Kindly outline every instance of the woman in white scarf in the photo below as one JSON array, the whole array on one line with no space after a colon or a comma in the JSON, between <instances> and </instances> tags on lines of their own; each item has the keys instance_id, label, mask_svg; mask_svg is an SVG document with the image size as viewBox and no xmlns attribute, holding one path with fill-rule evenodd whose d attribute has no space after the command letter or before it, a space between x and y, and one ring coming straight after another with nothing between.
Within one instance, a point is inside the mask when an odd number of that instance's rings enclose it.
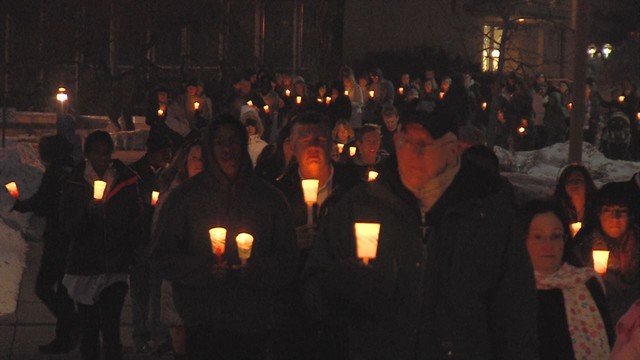
<instances>
[{"instance_id":1,"label":"woman in white scarf","mask_svg":"<svg viewBox=\"0 0 640 360\"><path fill-rule=\"evenodd\" d=\"M567 223L561 209L551 202L540 200L534 200L525 205L521 214L521 229L525 238L535 274L538 297L538 329L540 344L540 359L578 359L583 360L608 359L613 338L613 330L607 308L602 281L592 268L584 267L576 267L564 262L564 252L569 232Z\"/></svg>"}]
</instances>

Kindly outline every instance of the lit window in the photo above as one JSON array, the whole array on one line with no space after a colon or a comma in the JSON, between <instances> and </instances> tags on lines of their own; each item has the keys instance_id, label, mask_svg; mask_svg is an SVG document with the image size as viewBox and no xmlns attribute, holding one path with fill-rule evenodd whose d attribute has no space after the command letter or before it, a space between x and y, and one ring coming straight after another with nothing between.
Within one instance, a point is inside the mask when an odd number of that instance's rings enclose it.
<instances>
[{"instance_id":1,"label":"lit window","mask_svg":"<svg viewBox=\"0 0 640 360\"><path fill-rule=\"evenodd\" d=\"M483 41L483 49L482 70L485 72L497 71L500 54L500 46L503 30L497 26L485 25L483 29L484 38Z\"/></svg>"}]
</instances>

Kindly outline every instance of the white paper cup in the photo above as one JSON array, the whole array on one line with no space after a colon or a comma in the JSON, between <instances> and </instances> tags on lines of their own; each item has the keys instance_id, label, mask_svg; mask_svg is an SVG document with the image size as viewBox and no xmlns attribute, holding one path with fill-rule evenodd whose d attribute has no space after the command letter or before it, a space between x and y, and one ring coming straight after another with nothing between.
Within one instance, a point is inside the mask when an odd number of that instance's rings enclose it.
<instances>
[{"instance_id":1,"label":"white paper cup","mask_svg":"<svg viewBox=\"0 0 640 360\"><path fill-rule=\"evenodd\" d=\"M209 229L209 234L213 252L216 256L220 257L224 254L225 250L227 230L223 227L216 227Z\"/></svg>"},{"instance_id":2,"label":"white paper cup","mask_svg":"<svg viewBox=\"0 0 640 360\"><path fill-rule=\"evenodd\" d=\"M151 196L151 205L154 206L157 204L159 197L159 192L157 191L152 191Z\"/></svg>"},{"instance_id":3,"label":"white paper cup","mask_svg":"<svg viewBox=\"0 0 640 360\"><path fill-rule=\"evenodd\" d=\"M592 254L594 265L594 270L599 274L605 274L607 270L608 265L609 251L607 250L594 250L593 249Z\"/></svg>"},{"instance_id":4,"label":"white paper cup","mask_svg":"<svg viewBox=\"0 0 640 360\"><path fill-rule=\"evenodd\" d=\"M94 183L93 196L95 200L102 200L104 195L104 194L107 184L105 181L101 180L95 180Z\"/></svg>"},{"instance_id":5,"label":"white paper cup","mask_svg":"<svg viewBox=\"0 0 640 360\"><path fill-rule=\"evenodd\" d=\"M301 179L301 184L303 191L304 195L304 199L307 204L312 204L317 202L318 193L319 185L319 179Z\"/></svg>"},{"instance_id":6,"label":"white paper cup","mask_svg":"<svg viewBox=\"0 0 640 360\"><path fill-rule=\"evenodd\" d=\"M13 197L14 199L18 199L19 195L19 191L17 185L14 181L13 181L6 184L5 187L12 198Z\"/></svg>"},{"instance_id":7,"label":"white paper cup","mask_svg":"<svg viewBox=\"0 0 640 360\"><path fill-rule=\"evenodd\" d=\"M349 153L351 157L355 156L357 149L355 146L350 146L349 149Z\"/></svg>"},{"instance_id":8,"label":"white paper cup","mask_svg":"<svg viewBox=\"0 0 640 360\"><path fill-rule=\"evenodd\" d=\"M368 181L371 182L376 180L379 174L377 171L371 170L368 173Z\"/></svg>"},{"instance_id":9,"label":"white paper cup","mask_svg":"<svg viewBox=\"0 0 640 360\"><path fill-rule=\"evenodd\" d=\"M240 260L243 265L247 263L247 260L251 257L252 245L254 240L253 236L247 233L241 233L236 236L236 242L238 250L238 255Z\"/></svg>"},{"instance_id":10,"label":"white paper cup","mask_svg":"<svg viewBox=\"0 0 640 360\"><path fill-rule=\"evenodd\" d=\"M575 223L571 223L570 225L572 236L573 237L575 237L578 232L581 228L582 227L582 223L580 222L573 222Z\"/></svg>"},{"instance_id":11,"label":"white paper cup","mask_svg":"<svg viewBox=\"0 0 640 360\"><path fill-rule=\"evenodd\" d=\"M375 259L377 255L377 251L380 228L380 223L361 223L355 222L354 226L357 250L357 257L367 263L368 263L369 259Z\"/></svg>"}]
</instances>

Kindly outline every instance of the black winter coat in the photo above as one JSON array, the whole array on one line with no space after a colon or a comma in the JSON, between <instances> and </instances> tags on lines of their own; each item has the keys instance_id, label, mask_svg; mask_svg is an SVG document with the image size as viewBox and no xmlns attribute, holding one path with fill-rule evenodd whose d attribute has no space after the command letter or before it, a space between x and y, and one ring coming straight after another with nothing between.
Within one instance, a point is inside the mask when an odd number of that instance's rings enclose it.
<instances>
[{"instance_id":1,"label":"black winter coat","mask_svg":"<svg viewBox=\"0 0 640 360\"><path fill-rule=\"evenodd\" d=\"M93 199L93 184L88 183L84 178L85 162L79 163L63 185L61 201L61 228L65 237L70 241L66 273L74 275L95 275L111 273L128 273L134 261L134 253L140 237L141 202L138 192L136 174L119 160L112 160L116 173L115 182L101 202L96 204Z\"/></svg>"}]
</instances>

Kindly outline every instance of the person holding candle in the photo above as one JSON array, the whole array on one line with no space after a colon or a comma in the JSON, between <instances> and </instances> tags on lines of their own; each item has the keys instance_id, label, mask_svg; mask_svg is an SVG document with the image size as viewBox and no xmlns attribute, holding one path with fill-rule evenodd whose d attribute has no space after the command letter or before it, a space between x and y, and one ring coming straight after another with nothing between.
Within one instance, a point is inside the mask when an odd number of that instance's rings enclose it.
<instances>
[{"instance_id":1,"label":"person holding candle","mask_svg":"<svg viewBox=\"0 0 640 360\"><path fill-rule=\"evenodd\" d=\"M39 351L46 354L69 353L75 345L78 321L73 302L68 296L66 288L62 283L65 267L65 259L68 248L68 241L60 234L59 219L59 208L61 189L64 178L70 173L73 166L73 160L71 156L74 147L61 135L41 137L38 146L41 161L46 166L37 192L27 199L17 199L11 209L22 213L31 212L37 215L45 217L46 222L42 237L44 243L40 267L37 278L35 292L38 297L56 318L55 337L50 343L38 347Z\"/></svg>"},{"instance_id":2,"label":"person holding candle","mask_svg":"<svg viewBox=\"0 0 640 360\"><path fill-rule=\"evenodd\" d=\"M347 162L350 156L348 150L350 146L354 146L355 136L355 132L346 119L339 119L335 124L331 132L331 137L333 140L333 145L331 148L331 156L334 161ZM343 144L342 151L338 148L338 144Z\"/></svg>"},{"instance_id":3,"label":"person holding candle","mask_svg":"<svg viewBox=\"0 0 640 360\"><path fill-rule=\"evenodd\" d=\"M244 125L247 131L249 137L248 142L248 151L251 159L252 165L255 168L258 158L268 143L262 139L264 128L260 117L255 108L244 105L241 111L240 120Z\"/></svg>"},{"instance_id":4,"label":"person holding candle","mask_svg":"<svg viewBox=\"0 0 640 360\"><path fill-rule=\"evenodd\" d=\"M159 175L158 184L160 191L160 196L153 215L152 228L152 240L157 239L154 235L154 231L157 226L159 214L168 196L172 190L188 179L200 173L203 169L202 147L199 138L185 144L177 153L169 167ZM174 359L186 359L186 335L183 321L175 308L173 297L173 288L170 281L162 280L161 286L160 309L160 318L163 325L170 328L171 342L174 354ZM153 241L149 247L150 251L154 249L156 245Z\"/></svg>"},{"instance_id":5,"label":"person holding candle","mask_svg":"<svg viewBox=\"0 0 640 360\"><path fill-rule=\"evenodd\" d=\"M237 118L225 115L214 121L203 138L204 171L184 182L170 193L161 209L154 232L156 245L152 251L152 268L164 279L172 282L175 306L184 322L186 333L186 351L189 359L266 359L267 336L275 294L292 279L297 263L294 228L290 211L283 196L273 187L254 175L247 149L247 130ZM226 228L225 251L220 262L214 254L209 230L216 227ZM253 240L247 265L242 265L236 239L239 233L248 233Z\"/></svg>"},{"instance_id":6,"label":"person holding candle","mask_svg":"<svg viewBox=\"0 0 640 360\"><path fill-rule=\"evenodd\" d=\"M524 205L520 214L519 232L526 243L535 273L538 302L538 331L540 343L540 359L607 359L615 336L606 301L603 283L598 274L590 267L578 267L568 264L565 255L565 249L570 236L567 219L562 208L553 202L544 200L532 200Z\"/></svg>"},{"instance_id":7,"label":"person holding candle","mask_svg":"<svg viewBox=\"0 0 640 360\"><path fill-rule=\"evenodd\" d=\"M383 168L382 163L390 154L385 150L380 148L381 140L381 131L379 126L374 124L364 124L364 126L357 130L355 144L357 148L357 152L355 156L351 157L350 161L357 170L360 176L364 181L368 181L368 174L370 170L375 170L379 173L381 168Z\"/></svg>"},{"instance_id":8,"label":"person holding candle","mask_svg":"<svg viewBox=\"0 0 640 360\"><path fill-rule=\"evenodd\" d=\"M514 241L515 215L512 198L497 176L460 159L455 125L442 109L432 114L418 114L401 118L401 126L394 138L397 152L375 182L357 187L345 195L329 212L322 224L305 267L303 278L309 305L319 317L341 324L340 328L346 329L346 354L339 354L345 359L411 359L434 358L487 359L537 359L536 305L533 272L524 243ZM357 258L354 223L380 223L376 255L367 265Z\"/></svg>"},{"instance_id":9,"label":"person holding candle","mask_svg":"<svg viewBox=\"0 0 640 360\"><path fill-rule=\"evenodd\" d=\"M113 142L108 132L95 130L86 138L84 154L87 160L77 165L63 184L60 209L60 225L63 237L69 241L66 269L62 282L67 289L70 297L78 306L82 331L80 350L83 359L100 359L101 353L103 359L121 359L122 347L120 339L120 317L128 287L129 272L134 260L134 252L139 245L142 210L141 200L138 191L136 174L120 161L112 159ZM104 180L107 185L103 198L99 200L93 199L93 185L95 180Z\"/></svg>"},{"instance_id":10,"label":"person holding candle","mask_svg":"<svg viewBox=\"0 0 640 360\"><path fill-rule=\"evenodd\" d=\"M572 247L577 258L584 265L593 266L592 250L609 250L608 263L606 273L603 277L607 293L608 307L615 324L636 299L640 298L640 246L639 242L640 230L635 220L634 209L631 202L632 198L628 192L626 183L606 183L597 193L594 205L596 216L596 223L589 226L574 239Z\"/></svg>"},{"instance_id":11,"label":"person holding candle","mask_svg":"<svg viewBox=\"0 0 640 360\"><path fill-rule=\"evenodd\" d=\"M368 90L369 95L373 90L373 95L366 103L365 108L365 113L367 116L362 120L365 122L380 124L382 123L381 112L383 106L389 104L393 104L394 100L395 92L393 84L383 76L382 70L378 68L374 68L369 75L371 80Z\"/></svg>"},{"instance_id":12,"label":"person holding candle","mask_svg":"<svg viewBox=\"0 0 640 360\"><path fill-rule=\"evenodd\" d=\"M331 84L329 102L325 113L329 119L332 126L340 119L351 119L353 110L352 105L348 96L344 95L343 81L335 81ZM351 120L349 120L350 126L351 124Z\"/></svg>"},{"instance_id":13,"label":"person holding candle","mask_svg":"<svg viewBox=\"0 0 640 360\"><path fill-rule=\"evenodd\" d=\"M343 94L349 98L351 105L351 110L350 125L354 128L362 126L362 114L364 103L363 90L356 80L353 71L350 67L345 65L341 69L341 78L344 86L344 90ZM366 78L365 83L366 85Z\"/></svg>"},{"instance_id":14,"label":"person holding candle","mask_svg":"<svg viewBox=\"0 0 640 360\"><path fill-rule=\"evenodd\" d=\"M331 141L331 133L327 119L318 113L309 111L298 115L293 123L291 133L291 142L295 161L276 182L276 187L283 192L292 210L296 232L297 247L301 258L298 274L299 275L313 243L323 213L330 211L331 204L361 181L355 168L347 164L332 162L330 157ZM299 289L299 282L294 282L281 294L288 305L280 315L283 323L275 330L280 334L276 345L278 354L286 354L292 358L309 358L317 355L323 343L318 337L318 329L307 313ZM317 200L315 204L306 204L302 183L302 179L318 179ZM312 224L308 218L309 205L311 205Z\"/></svg>"},{"instance_id":15,"label":"person holding candle","mask_svg":"<svg viewBox=\"0 0 640 360\"><path fill-rule=\"evenodd\" d=\"M167 167L171 159L171 144L168 138L163 135L154 133L149 135L146 144L147 152L129 167L138 175L138 186L140 195L143 200L143 212L141 236L135 256L135 264L131 270L130 281L132 305L133 338L136 353L156 352L160 353L167 352L170 348L167 329L160 324L160 301L161 279L150 272L149 253L151 230L151 224L155 208L151 201L152 191L158 191L158 178Z\"/></svg>"},{"instance_id":16,"label":"person holding candle","mask_svg":"<svg viewBox=\"0 0 640 360\"><path fill-rule=\"evenodd\" d=\"M593 202L596 195L597 189L587 168L580 164L569 164L562 169L558 177L553 197L558 204L563 208L570 224L579 222L582 224L593 223L595 220L595 215L590 213L593 209Z\"/></svg>"},{"instance_id":17,"label":"person holding candle","mask_svg":"<svg viewBox=\"0 0 640 360\"><path fill-rule=\"evenodd\" d=\"M382 128L381 143L381 148L387 151L390 155L395 155L395 146L393 140L394 135L398 129L399 119L399 115L398 111L396 107L392 105L385 105L382 110L382 114L384 125Z\"/></svg>"}]
</instances>

